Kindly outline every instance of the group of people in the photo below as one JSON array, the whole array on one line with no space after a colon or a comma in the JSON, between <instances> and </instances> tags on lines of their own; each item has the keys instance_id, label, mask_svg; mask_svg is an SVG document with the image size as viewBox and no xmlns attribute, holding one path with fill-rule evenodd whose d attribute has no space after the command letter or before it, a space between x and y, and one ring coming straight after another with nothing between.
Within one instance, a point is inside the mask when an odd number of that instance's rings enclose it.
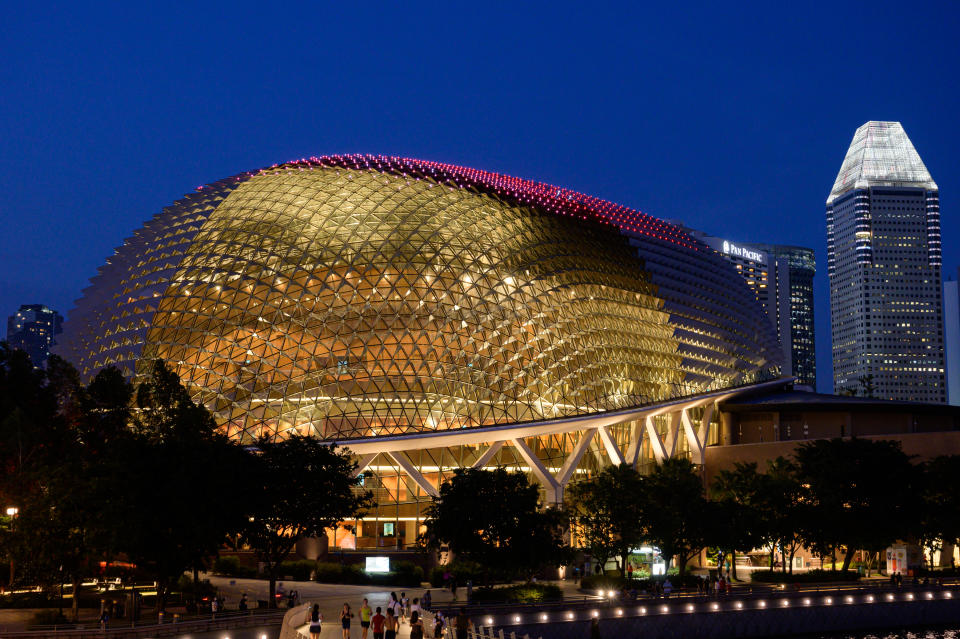
<instances>
[{"instance_id":1,"label":"group of people","mask_svg":"<svg viewBox=\"0 0 960 639\"><path fill-rule=\"evenodd\" d=\"M425 639L428 635L425 616L432 606L432 597L428 589L422 598L409 599L403 591L398 598L395 592L391 592L385 611L379 606L374 609L369 605L368 599L364 598L358 612L361 631L361 639L368 639L368 633L372 631L373 639L396 639L401 623L408 623L410 628L410 639ZM323 618L318 603L309 608L307 621L311 639L319 639L322 627ZM344 603L339 613L343 639L351 639L350 632L355 615L349 603ZM471 621L462 607L454 622L457 639L465 639ZM441 639L447 622L440 610L433 612L432 638Z\"/></svg>"}]
</instances>

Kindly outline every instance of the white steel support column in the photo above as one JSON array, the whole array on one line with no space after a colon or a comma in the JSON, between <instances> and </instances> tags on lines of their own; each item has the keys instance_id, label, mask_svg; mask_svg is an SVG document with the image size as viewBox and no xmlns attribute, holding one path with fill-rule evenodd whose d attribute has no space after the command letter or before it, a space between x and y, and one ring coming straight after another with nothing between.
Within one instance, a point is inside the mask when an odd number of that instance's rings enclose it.
<instances>
[{"instance_id":1,"label":"white steel support column","mask_svg":"<svg viewBox=\"0 0 960 639\"><path fill-rule=\"evenodd\" d=\"M654 422L655 415L647 415L644 419L646 430L650 440L653 454L656 462L659 463L668 457L666 449Z\"/></svg>"},{"instance_id":2,"label":"white steel support column","mask_svg":"<svg viewBox=\"0 0 960 639\"><path fill-rule=\"evenodd\" d=\"M556 478L558 484L563 491L572 477L583 456L588 449L595 433L595 429L590 429L583 432L580 439L569 456L567 457Z\"/></svg>"},{"instance_id":3,"label":"white steel support column","mask_svg":"<svg viewBox=\"0 0 960 639\"><path fill-rule=\"evenodd\" d=\"M439 497L439 491L431 484L426 479L417 469L406 454L402 452L390 452L388 453L404 471L424 492L432 497Z\"/></svg>"},{"instance_id":4,"label":"white steel support column","mask_svg":"<svg viewBox=\"0 0 960 639\"><path fill-rule=\"evenodd\" d=\"M609 457L610 461L613 465L618 465L624 463L624 458L614 438L609 431L607 426L600 426L597 431Z\"/></svg>"},{"instance_id":5,"label":"white steel support column","mask_svg":"<svg viewBox=\"0 0 960 639\"><path fill-rule=\"evenodd\" d=\"M625 457L624 462L636 468L642 448L642 444L644 435L644 420L634 420L632 428L630 442Z\"/></svg>"},{"instance_id":6,"label":"white steel support column","mask_svg":"<svg viewBox=\"0 0 960 639\"><path fill-rule=\"evenodd\" d=\"M376 457L379 453L371 453L362 456L357 459L357 467L352 474L353 477L358 477L372 462Z\"/></svg>"},{"instance_id":7,"label":"white steel support column","mask_svg":"<svg viewBox=\"0 0 960 639\"><path fill-rule=\"evenodd\" d=\"M559 503L562 499L562 488L548 471L536 454L532 451L522 439L514 439L510 442L523 458L531 470L537 477L545 489L547 501L554 504Z\"/></svg>"},{"instance_id":8,"label":"white steel support column","mask_svg":"<svg viewBox=\"0 0 960 639\"><path fill-rule=\"evenodd\" d=\"M702 417L698 434L701 443L704 448L707 444L709 435L709 431L713 414L715 407L715 402L710 402L704 406L704 412Z\"/></svg>"},{"instance_id":9,"label":"white steel support column","mask_svg":"<svg viewBox=\"0 0 960 639\"><path fill-rule=\"evenodd\" d=\"M689 408L685 407L680 412L680 418L682 425L691 453L691 459L692 463L699 465L703 464L703 446L702 442L698 437L697 433L694 429L689 413Z\"/></svg>"},{"instance_id":10,"label":"white steel support column","mask_svg":"<svg viewBox=\"0 0 960 639\"><path fill-rule=\"evenodd\" d=\"M472 464L471 468L481 468L485 467L499 450L503 447L505 442L501 441L492 443L489 448Z\"/></svg>"}]
</instances>

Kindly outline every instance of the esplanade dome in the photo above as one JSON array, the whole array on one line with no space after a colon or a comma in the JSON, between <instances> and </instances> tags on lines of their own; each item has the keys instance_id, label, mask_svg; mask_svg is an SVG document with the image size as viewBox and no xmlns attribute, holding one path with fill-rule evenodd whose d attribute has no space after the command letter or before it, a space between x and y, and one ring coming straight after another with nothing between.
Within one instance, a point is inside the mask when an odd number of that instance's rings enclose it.
<instances>
[{"instance_id":1,"label":"esplanade dome","mask_svg":"<svg viewBox=\"0 0 960 639\"><path fill-rule=\"evenodd\" d=\"M261 435L282 437L291 430L330 440L512 424L608 412L776 378L783 357L771 324L742 278L712 250L668 223L630 209L561 188L488 172L410 159L360 155L312 158L240 174L202 187L167 207L133 233L98 272L70 315L59 352L77 364L85 379L111 364L131 377L146 373L153 358L165 359L229 434L246 442Z\"/></svg>"}]
</instances>

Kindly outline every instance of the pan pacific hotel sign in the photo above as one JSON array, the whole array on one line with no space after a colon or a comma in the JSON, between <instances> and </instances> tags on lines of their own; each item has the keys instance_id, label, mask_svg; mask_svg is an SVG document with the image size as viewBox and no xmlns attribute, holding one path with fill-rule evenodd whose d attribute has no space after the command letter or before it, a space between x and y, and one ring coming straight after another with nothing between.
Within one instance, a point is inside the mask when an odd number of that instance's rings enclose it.
<instances>
[{"instance_id":1,"label":"pan pacific hotel sign","mask_svg":"<svg viewBox=\"0 0 960 639\"><path fill-rule=\"evenodd\" d=\"M724 255L739 257L753 262L766 263L767 259L766 255L762 252L749 249L744 247L738 246L727 240L723 240L722 245L722 251Z\"/></svg>"}]
</instances>

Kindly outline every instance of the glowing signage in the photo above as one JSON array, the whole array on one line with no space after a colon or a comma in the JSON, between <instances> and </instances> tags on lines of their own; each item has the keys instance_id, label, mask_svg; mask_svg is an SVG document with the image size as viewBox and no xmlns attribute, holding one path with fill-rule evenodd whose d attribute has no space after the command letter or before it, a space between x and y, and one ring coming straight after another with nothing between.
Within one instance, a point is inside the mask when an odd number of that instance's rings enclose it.
<instances>
[{"instance_id":1,"label":"glowing signage","mask_svg":"<svg viewBox=\"0 0 960 639\"><path fill-rule=\"evenodd\" d=\"M390 561L388 556L369 556L365 558L365 571L369 573L388 573L390 570Z\"/></svg>"},{"instance_id":2,"label":"glowing signage","mask_svg":"<svg viewBox=\"0 0 960 639\"><path fill-rule=\"evenodd\" d=\"M764 253L740 247L724 239L723 244L723 253L757 262L764 262Z\"/></svg>"}]
</instances>

